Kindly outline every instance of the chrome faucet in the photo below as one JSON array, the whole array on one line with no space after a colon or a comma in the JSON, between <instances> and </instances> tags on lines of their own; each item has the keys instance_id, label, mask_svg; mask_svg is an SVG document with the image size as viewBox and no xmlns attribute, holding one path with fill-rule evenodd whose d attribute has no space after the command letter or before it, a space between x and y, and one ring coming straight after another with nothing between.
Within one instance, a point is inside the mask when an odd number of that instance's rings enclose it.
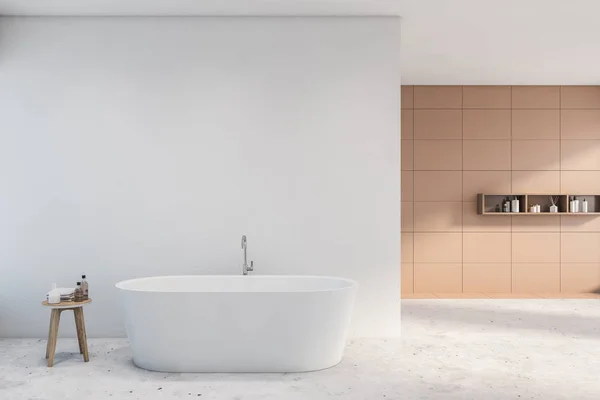
<instances>
[{"instance_id":1,"label":"chrome faucet","mask_svg":"<svg viewBox=\"0 0 600 400\"><path fill-rule=\"evenodd\" d=\"M243 275L248 275L248 271L253 271L253 261L250 261L250 265L248 265L247 258L247 239L245 235L243 235L241 241L241 246L243 250L244 254L243 273Z\"/></svg>"}]
</instances>

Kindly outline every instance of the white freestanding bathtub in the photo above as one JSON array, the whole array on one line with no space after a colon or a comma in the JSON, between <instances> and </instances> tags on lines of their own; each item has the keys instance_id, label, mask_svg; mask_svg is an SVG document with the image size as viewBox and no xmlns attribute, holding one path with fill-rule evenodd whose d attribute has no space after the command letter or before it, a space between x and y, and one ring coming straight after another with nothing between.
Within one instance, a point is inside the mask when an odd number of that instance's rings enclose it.
<instances>
[{"instance_id":1,"label":"white freestanding bathtub","mask_svg":"<svg viewBox=\"0 0 600 400\"><path fill-rule=\"evenodd\" d=\"M349 279L309 276L175 276L153 277L123 281L115 285L122 291L125 308L126 327L135 364L141 368L164 372L295 372L319 370L336 365L342 357L358 284Z\"/></svg>"}]
</instances>

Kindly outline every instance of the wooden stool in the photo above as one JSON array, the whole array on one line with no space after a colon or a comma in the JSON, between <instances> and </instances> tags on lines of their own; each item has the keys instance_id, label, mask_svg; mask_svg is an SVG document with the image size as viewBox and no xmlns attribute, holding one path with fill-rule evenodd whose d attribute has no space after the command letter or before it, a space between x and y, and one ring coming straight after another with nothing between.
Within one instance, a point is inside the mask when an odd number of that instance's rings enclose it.
<instances>
[{"instance_id":1,"label":"wooden stool","mask_svg":"<svg viewBox=\"0 0 600 400\"><path fill-rule=\"evenodd\" d=\"M46 359L48 359L48 367L52 367L54 363L55 352L58 335L59 324L61 312L67 310L73 310L74 314L80 353L82 354L85 362L89 362L89 357L87 345L87 341L84 318L83 306L91 302L91 298L80 302L63 302L54 304L50 304L46 301L42 302L42 305L52 308L51 315L46 353Z\"/></svg>"}]
</instances>

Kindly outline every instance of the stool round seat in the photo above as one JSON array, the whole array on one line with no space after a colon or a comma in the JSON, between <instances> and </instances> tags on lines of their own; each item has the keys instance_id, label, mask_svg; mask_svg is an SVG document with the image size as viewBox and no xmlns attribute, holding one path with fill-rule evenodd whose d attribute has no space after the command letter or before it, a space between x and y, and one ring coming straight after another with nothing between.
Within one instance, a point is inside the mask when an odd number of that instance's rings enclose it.
<instances>
[{"instance_id":1,"label":"stool round seat","mask_svg":"<svg viewBox=\"0 0 600 400\"><path fill-rule=\"evenodd\" d=\"M92 299L87 299L80 302L70 301L63 302L57 303L48 303L48 301L47 300L42 302L42 305L53 308L67 309L79 307L83 307L83 306L92 302Z\"/></svg>"}]
</instances>

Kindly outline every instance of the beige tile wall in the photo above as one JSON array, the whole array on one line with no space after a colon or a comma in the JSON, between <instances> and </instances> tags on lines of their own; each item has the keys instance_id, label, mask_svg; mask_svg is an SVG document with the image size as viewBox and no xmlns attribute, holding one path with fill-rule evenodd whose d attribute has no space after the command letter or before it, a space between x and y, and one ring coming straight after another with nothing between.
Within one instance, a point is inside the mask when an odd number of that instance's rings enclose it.
<instances>
[{"instance_id":1,"label":"beige tile wall","mask_svg":"<svg viewBox=\"0 0 600 400\"><path fill-rule=\"evenodd\" d=\"M476 193L575 193L600 194L600 86L582 87L550 86L404 86L402 93L402 293L515 293L561 293L587 292L600 289L600 218L559 216L531 218L521 216L501 217L478 216L476 212Z\"/></svg>"}]
</instances>

